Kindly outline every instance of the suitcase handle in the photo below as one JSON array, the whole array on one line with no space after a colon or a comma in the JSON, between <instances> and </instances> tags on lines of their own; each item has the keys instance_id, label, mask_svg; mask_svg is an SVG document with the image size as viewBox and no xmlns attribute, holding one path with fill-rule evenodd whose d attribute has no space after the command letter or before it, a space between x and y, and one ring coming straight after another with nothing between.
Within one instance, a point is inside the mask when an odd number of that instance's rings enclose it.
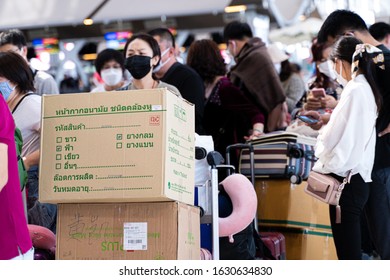
<instances>
[{"instance_id":1,"label":"suitcase handle","mask_svg":"<svg viewBox=\"0 0 390 280\"><path fill-rule=\"evenodd\" d=\"M254 187L255 183L254 164L254 148L252 144L248 143L245 144L241 143L236 143L238 144L234 144L227 146L226 151L226 164L229 165L230 163L230 151L234 149L242 150L245 149L249 149L250 161L251 181ZM227 174L230 175L230 173Z\"/></svg>"}]
</instances>

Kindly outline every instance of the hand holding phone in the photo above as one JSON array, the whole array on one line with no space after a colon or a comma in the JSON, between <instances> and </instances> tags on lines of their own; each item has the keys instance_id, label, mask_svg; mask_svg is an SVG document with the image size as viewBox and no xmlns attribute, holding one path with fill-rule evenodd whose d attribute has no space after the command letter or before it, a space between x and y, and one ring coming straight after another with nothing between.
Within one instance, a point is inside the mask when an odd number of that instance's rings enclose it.
<instances>
[{"instance_id":1,"label":"hand holding phone","mask_svg":"<svg viewBox=\"0 0 390 280\"><path fill-rule=\"evenodd\" d=\"M317 98L322 98L326 97L326 93L324 88L313 88L311 91L313 96Z\"/></svg>"},{"instance_id":2,"label":"hand holding phone","mask_svg":"<svg viewBox=\"0 0 390 280\"><path fill-rule=\"evenodd\" d=\"M318 123L319 121L318 119L314 119L313 117L302 115L301 115L297 117L299 118L299 119L304 122L310 125Z\"/></svg>"}]
</instances>

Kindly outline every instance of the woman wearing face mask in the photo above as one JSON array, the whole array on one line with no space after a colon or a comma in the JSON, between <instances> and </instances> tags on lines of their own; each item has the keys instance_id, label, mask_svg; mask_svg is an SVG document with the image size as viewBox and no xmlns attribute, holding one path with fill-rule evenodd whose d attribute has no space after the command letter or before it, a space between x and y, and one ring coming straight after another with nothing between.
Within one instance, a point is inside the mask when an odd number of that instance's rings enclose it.
<instances>
[{"instance_id":1,"label":"woman wearing face mask","mask_svg":"<svg viewBox=\"0 0 390 280\"><path fill-rule=\"evenodd\" d=\"M331 61L327 60L332 49L332 46L328 44L319 44L315 39L311 48L312 56L316 66L316 71L315 76L313 80L309 82L309 90L312 90L314 88L323 88L326 93L326 97L320 98L313 96L310 91L307 97L307 101L304 106L305 110L334 109L337 104L338 99L342 89L336 78L332 65Z\"/></svg>"},{"instance_id":2,"label":"woman wearing face mask","mask_svg":"<svg viewBox=\"0 0 390 280\"><path fill-rule=\"evenodd\" d=\"M55 233L56 229L56 222L57 210L56 205L50 204L41 204L38 200L38 193L39 171L40 149L41 119L41 96L34 94L34 88L32 74L27 62L18 54L13 52L0 52L0 90L6 101L15 121L16 126L20 129L23 140L23 144L21 156L23 157L24 164L28 172L27 191L27 204L28 220L29 224L34 224L46 227Z\"/></svg>"},{"instance_id":3,"label":"woman wearing face mask","mask_svg":"<svg viewBox=\"0 0 390 280\"><path fill-rule=\"evenodd\" d=\"M0 127L0 229L0 260L17 259L27 259L32 260L34 251L28 230L26 218L24 212L17 165L14 133L15 131L15 123L4 98L9 99L9 91L5 91L0 97L0 112L1 116ZM0 85L4 85L5 79L0 77Z\"/></svg>"},{"instance_id":4,"label":"woman wearing face mask","mask_svg":"<svg viewBox=\"0 0 390 280\"><path fill-rule=\"evenodd\" d=\"M100 92L116 90L129 84L130 81L129 76L126 80L125 77L124 58L122 53L116 50L112 49L105 49L99 53L96 59L95 63L95 67L97 72L102 79L104 83L99 85L90 92Z\"/></svg>"},{"instance_id":5,"label":"woman wearing face mask","mask_svg":"<svg viewBox=\"0 0 390 280\"><path fill-rule=\"evenodd\" d=\"M359 40L352 36L339 39L334 46L331 57L334 63L334 68L340 81L345 81L344 86L339 103L331 115L330 121L318 135L315 156L319 158L312 170L319 172L332 175L340 181L351 171L352 176L350 182L346 184L340 199L341 213L331 204L329 208L332 230L338 258L351 260L362 258L361 243L361 215L369 195L369 182L371 182L371 172L373 167L376 137L376 131L375 127L377 116L382 104L381 96L377 87L376 76L378 71L376 66L383 67L383 53L376 47L363 43ZM340 213L341 223L336 223L336 217Z\"/></svg>"},{"instance_id":6,"label":"woman wearing face mask","mask_svg":"<svg viewBox=\"0 0 390 280\"><path fill-rule=\"evenodd\" d=\"M161 88L167 88L179 96L181 96L177 88L169 84L160 81L155 78L152 71L159 65L161 58L159 45L155 39L150 35L141 33L132 36L127 42L124 50L126 59L124 65L125 67L130 73L133 78L132 82L128 85L119 89L120 90L148 89Z\"/></svg>"}]
</instances>

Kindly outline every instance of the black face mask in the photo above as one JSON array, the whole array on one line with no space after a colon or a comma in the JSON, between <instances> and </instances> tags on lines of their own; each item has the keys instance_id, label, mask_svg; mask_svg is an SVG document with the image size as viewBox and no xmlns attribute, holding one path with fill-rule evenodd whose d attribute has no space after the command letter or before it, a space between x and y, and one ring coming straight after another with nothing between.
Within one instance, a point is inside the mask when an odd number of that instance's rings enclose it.
<instances>
[{"instance_id":1,"label":"black face mask","mask_svg":"<svg viewBox=\"0 0 390 280\"><path fill-rule=\"evenodd\" d=\"M137 79L137 80L141 79L147 75L150 72L151 68L150 63L151 59L152 58L148 56L134 55L133 56L126 58L124 65L127 70L129 71L133 78Z\"/></svg>"}]
</instances>

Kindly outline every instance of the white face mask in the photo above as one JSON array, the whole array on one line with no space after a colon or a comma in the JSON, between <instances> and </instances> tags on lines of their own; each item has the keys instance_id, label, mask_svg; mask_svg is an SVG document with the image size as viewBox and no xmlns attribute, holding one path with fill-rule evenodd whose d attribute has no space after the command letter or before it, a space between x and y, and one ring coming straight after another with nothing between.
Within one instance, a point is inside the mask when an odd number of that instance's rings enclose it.
<instances>
[{"instance_id":1,"label":"white face mask","mask_svg":"<svg viewBox=\"0 0 390 280\"><path fill-rule=\"evenodd\" d=\"M323 74L327 76L332 80L335 80L336 78L336 74L334 68L333 70L333 65L331 61L329 60L323 62L318 65L318 70Z\"/></svg>"},{"instance_id":2,"label":"white face mask","mask_svg":"<svg viewBox=\"0 0 390 280\"><path fill-rule=\"evenodd\" d=\"M276 70L277 74L280 74L281 70L281 63L275 63L274 66Z\"/></svg>"},{"instance_id":3,"label":"white face mask","mask_svg":"<svg viewBox=\"0 0 390 280\"><path fill-rule=\"evenodd\" d=\"M105 84L109 86L113 86L117 85L121 81L123 77L123 73L122 69L118 68L109 68L101 71L101 77Z\"/></svg>"},{"instance_id":4,"label":"white face mask","mask_svg":"<svg viewBox=\"0 0 390 280\"><path fill-rule=\"evenodd\" d=\"M153 69L153 73L155 73L161 70L161 68L165 65L170 61L171 57L170 57L164 62L162 62L162 58L169 52L169 48L168 48L162 52L160 61L158 65Z\"/></svg>"},{"instance_id":5,"label":"white face mask","mask_svg":"<svg viewBox=\"0 0 390 280\"><path fill-rule=\"evenodd\" d=\"M342 72L343 66L341 62L340 67L340 74L335 71L334 70L336 77L336 78L339 84L342 85L343 88L347 85L348 81L342 76Z\"/></svg>"}]
</instances>

